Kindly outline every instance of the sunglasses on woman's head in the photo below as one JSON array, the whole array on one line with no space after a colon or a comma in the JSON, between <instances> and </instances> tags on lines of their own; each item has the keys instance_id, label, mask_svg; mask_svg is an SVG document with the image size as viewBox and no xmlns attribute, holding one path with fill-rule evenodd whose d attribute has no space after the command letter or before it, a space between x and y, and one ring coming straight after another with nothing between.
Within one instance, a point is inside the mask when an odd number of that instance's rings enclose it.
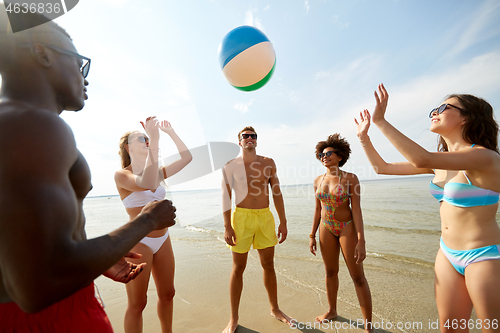
<instances>
[{"instance_id":1,"label":"sunglasses on woman's head","mask_svg":"<svg viewBox=\"0 0 500 333\"><path fill-rule=\"evenodd\" d=\"M317 155L319 160L320 159L321 159L326 156L326 157L330 157L334 152L335 151L328 151L325 153L318 153Z\"/></svg>"},{"instance_id":2,"label":"sunglasses on woman's head","mask_svg":"<svg viewBox=\"0 0 500 333\"><path fill-rule=\"evenodd\" d=\"M257 138L257 134L250 134L244 133L242 134L241 135L242 139L248 139L249 137L253 139L254 140L258 139Z\"/></svg>"},{"instance_id":3,"label":"sunglasses on woman's head","mask_svg":"<svg viewBox=\"0 0 500 333\"><path fill-rule=\"evenodd\" d=\"M432 118L435 111L438 115L444 112L447 108L449 106L457 109L461 111L462 111L462 109L458 107L451 104L443 104L436 108L432 109L429 115L429 118Z\"/></svg>"}]
</instances>

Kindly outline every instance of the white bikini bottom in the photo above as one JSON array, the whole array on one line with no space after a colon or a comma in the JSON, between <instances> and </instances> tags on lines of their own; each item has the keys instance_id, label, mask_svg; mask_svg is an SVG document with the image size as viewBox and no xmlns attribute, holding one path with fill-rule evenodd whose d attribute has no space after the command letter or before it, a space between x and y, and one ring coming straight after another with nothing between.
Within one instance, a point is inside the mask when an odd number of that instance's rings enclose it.
<instances>
[{"instance_id":1,"label":"white bikini bottom","mask_svg":"<svg viewBox=\"0 0 500 333\"><path fill-rule=\"evenodd\" d=\"M167 231L163 236L157 237L144 237L140 242L147 246L152 250L154 255L158 250L159 250L169 236L169 232L167 229Z\"/></svg>"}]
</instances>

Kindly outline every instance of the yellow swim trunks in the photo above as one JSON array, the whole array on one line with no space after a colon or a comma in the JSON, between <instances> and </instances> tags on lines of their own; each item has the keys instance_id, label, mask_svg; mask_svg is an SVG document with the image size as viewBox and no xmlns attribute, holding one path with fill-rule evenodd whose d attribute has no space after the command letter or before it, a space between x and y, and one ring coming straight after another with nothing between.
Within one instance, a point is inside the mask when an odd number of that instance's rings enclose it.
<instances>
[{"instance_id":1,"label":"yellow swim trunks","mask_svg":"<svg viewBox=\"0 0 500 333\"><path fill-rule=\"evenodd\" d=\"M231 223L236 235L236 246L227 246L233 251L239 253L248 253L252 244L254 249L263 249L274 246L278 243L277 235L276 235L274 218L269 208L269 207L262 209L249 209L236 207L232 214Z\"/></svg>"}]
</instances>

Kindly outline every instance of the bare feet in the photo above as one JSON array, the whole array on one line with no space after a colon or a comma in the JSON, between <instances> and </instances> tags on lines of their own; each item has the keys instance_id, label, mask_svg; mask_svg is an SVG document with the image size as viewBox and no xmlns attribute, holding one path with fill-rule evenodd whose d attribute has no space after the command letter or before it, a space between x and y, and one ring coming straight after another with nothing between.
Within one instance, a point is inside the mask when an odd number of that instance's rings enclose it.
<instances>
[{"instance_id":1,"label":"bare feet","mask_svg":"<svg viewBox=\"0 0 500 333\"><path fill-rule=\"evenodd\" d=\"M320 316L316 317L315 321L321 323L328 322L336 318L337 318L338 315L337 315L336 311L334 312L329 311L324 314Z\"/></svg>"},{"instance_id":2,"label":"bare feet","mask_svg":"<svg viewBox=\"0 0 500 333\"><path fill-rule=\"evenodd\" d=\"M280 310L276 311L272 311L271 309L271 316L272 316L276 319L292 327L295 325L296 321L296 320L285 314Z\"/></svg>"},{"instance_id":3,"label":"bare feet","mask_svg":"<svg viewBox=\"0 0 500 333\"><path fill-rule=\"evenodd\" d=\"M236 330L238 326L238 323L236 319L236 321L230 320L230 321L227 326L222 332L223 333L234 333Z\"/></svg>"}]
</instances>

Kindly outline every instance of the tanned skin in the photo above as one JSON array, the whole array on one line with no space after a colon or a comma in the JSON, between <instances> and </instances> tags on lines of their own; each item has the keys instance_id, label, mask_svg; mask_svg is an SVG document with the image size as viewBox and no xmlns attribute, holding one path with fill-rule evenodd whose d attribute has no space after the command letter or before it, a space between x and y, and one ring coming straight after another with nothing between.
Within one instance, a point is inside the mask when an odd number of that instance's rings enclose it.
<instances>
[{"instance_id":1,"label":"tanned skin","mask_svg":"<svg viewBox=\"0 0 500 333\"><path fill-rule=\"evenodd\" d=\"M89 167L82 154L77 150L73 133L69 127L59 116L63 110L76 111L83 108L89 82L80 73L81 60L35 43L31 47L19 52L17 59L8 72L2 73L2 86L0 96L0 303L16 302L23 311L31 313L37 312L67 297L88 285L102 273L116 281L127 282L136 277L145 266L129 263L124 257L138 257L128 251L152 230L165 228L174 225L175 209L168 200L151 203L144 207L141 214L120 228L106 235L88 240L84 231L85 219L82 207L84 198L92 188ZM55 46L77 53L72 41L60 32Z\"/></svg>"},{"instance_id":2,"label":"tanned skin","mask_svg":"<svg viewBox=\"0 0 500 333\"><path fill-rule=\"evenodd\" d=\"M261 209L269 207L269 196L271 191L276 210L280 220L278 231L279 243L284 242L287 236L287 223L285 215L284 203L276 171L276 166L273 159L261 156L256 154L257 140L249 137L245 139L241 138L239 144L242 148L243 155L229 162L223 169L223 212L225 231L225 240L228 245L234 246L238 240L231 225L231 203L232 191L234 191L236 206L241 208L254 209ZM274 246L258 250L261 263L264 273L264 282L268 295L271 307L271 315L277 319L291 326L294 320L282 312L278 306L277 293L277 282L274 267ZM233 267L230 280L231 318L223 333L233 333L237 329L239 316L238 311L243 285L243 273L247 263L248 253L239 253L233 252ZM251 131L243 131L242 134L256 134Z\"/></svg>"}]
</instances>

